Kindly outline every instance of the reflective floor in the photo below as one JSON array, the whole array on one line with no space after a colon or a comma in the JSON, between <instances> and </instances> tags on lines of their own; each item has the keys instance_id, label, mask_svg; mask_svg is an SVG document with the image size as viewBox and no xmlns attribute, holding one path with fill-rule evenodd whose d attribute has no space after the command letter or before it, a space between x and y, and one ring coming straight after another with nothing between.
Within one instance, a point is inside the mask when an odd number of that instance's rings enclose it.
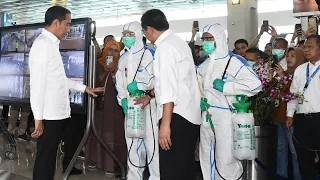
<instances>
[{"instance_id":1,"label":"reflective floor","mask_svg":"<svg viewBox=\"0 0 320 180\"><path fill-rule=\"evenodd\" d=\"M29 142L21 140L16 139L17 143L17 152L16 157L13 161L6 158L5 159L6 143L3 138L4 134L0 138L0 180L32 180L32 171L35 159L36 143L32 141ZM115 180L115 177L109 177L102 171L95 169L90 169L86 167L84 161L79 159L76 164L76 167L83 170L83 175L71 176L67 179L72 180L91 180L95 179L104 180ZM57 168L55 176L55 180L62 180L62 167L61 163L64 155L59 154L57 158Z\"/></svg>"}]
</instances>

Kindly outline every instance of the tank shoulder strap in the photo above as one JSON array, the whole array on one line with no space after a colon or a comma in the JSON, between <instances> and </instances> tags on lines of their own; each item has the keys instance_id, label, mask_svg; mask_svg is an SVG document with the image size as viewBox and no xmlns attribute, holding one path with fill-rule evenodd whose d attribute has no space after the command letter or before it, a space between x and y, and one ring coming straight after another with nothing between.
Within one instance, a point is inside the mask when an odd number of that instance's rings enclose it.
<instances>
[{"instance_id":1,"label":"tank shoulder strap","mask_svg":"<svg viewBox=\"0 0 320 180\"><path fill-rule=\"evenodd\" d=\"M230 63L231 59L233 56L234 55L230 55L230 57L225 68L223 73L222 80L223 80L225 76Z\"/></svg>"}]
</instances>

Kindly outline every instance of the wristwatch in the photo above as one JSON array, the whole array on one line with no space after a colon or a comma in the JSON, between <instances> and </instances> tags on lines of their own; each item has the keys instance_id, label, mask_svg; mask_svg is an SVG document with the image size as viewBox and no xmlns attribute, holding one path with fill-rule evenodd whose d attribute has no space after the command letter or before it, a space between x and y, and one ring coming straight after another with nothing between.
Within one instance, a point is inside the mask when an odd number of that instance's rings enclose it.
<instances>
[{"instance_id":1,"label":"wristwatch","mask_svg":"<svg viewBox=\"0 0 320 180\"><path fill-rule=\"evenodd\" d=\"M146 95L147 95L151 98L152 98L156 97L152 95L151 90L147 90L149 91L146 91Z\"/></svg>"}]
</instances>

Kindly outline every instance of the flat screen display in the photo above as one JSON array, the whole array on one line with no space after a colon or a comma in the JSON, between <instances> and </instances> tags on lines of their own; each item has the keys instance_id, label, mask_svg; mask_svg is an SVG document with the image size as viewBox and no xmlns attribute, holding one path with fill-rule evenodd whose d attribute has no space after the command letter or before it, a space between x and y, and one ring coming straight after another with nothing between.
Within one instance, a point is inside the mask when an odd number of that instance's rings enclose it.
<instances>
[{"instance_id":1,"label":"flat screen display","mask_svg":"<svg viewBox=\"0 0 320 180\"><path fill-rule=\"evenodd\" d=\"M320 9L320 0L293 0L293 13L301 13L312 12L319 11Z\"/></svg>"},{"instance_id":2,"label":"flat screen display","mask_svg":"<svg viewBox=\"0 0 320 180\"><path fill-rule=\"evenodd\" d=\"M2 32L1 35L1 51L4 52L24 52L25 48L25 30L15 30L17 31Z\"/></svg>"},{"instance_id":3,"label":"flat screen display","mask_svg":"<svg viewBox=\"0 0 320 180\"><path fill-rule=\"evenodd\" d=\"M29 58L29 52L35 39L43 32L43 25L37 25L28 25L21 27L8 28L0 29L1 41L0 45L1 49L0 54L0 97L10 98L14 97L29 102L30 94L30 81ZM85 83L86 75L85 65L87 61L87 50L89 45L86 44L86 29L87 23L82 21L84 23L75 23L76 21L71 24L70 30L63 38L60 42L60 52L67 77L75 81L83 84ZM85 102L85 97L83 93L70 91L70 103L83 106Z\"/></svg>"}]
</instances>

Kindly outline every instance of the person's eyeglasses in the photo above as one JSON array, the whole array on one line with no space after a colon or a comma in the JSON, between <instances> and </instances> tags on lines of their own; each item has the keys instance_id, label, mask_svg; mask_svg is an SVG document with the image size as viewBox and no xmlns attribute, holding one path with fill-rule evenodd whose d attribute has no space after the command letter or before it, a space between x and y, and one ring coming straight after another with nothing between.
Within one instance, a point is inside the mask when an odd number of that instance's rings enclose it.
<instances>
[{"instance_id":1,"label":"person's eyeglasses","mask_svg":"<svg viewBox=\"0 0 320 180\"><path fill-rule=\"evenodd\" d=\"M128 33L130 32L123 32L122 35L124 37L135 37L135 33L133 32Z\"/></svg>"},{"instance_id":2,"label":"person's eyeglasses","mask_svg":"<svg viewBox=\"0 0 320 180\"><path fill-rule=\"evenodd\" d=\"M209 37L201 37L201 40L204 41L214 41L215 40L213 36Z\"/></svg>"}]
</instances>

